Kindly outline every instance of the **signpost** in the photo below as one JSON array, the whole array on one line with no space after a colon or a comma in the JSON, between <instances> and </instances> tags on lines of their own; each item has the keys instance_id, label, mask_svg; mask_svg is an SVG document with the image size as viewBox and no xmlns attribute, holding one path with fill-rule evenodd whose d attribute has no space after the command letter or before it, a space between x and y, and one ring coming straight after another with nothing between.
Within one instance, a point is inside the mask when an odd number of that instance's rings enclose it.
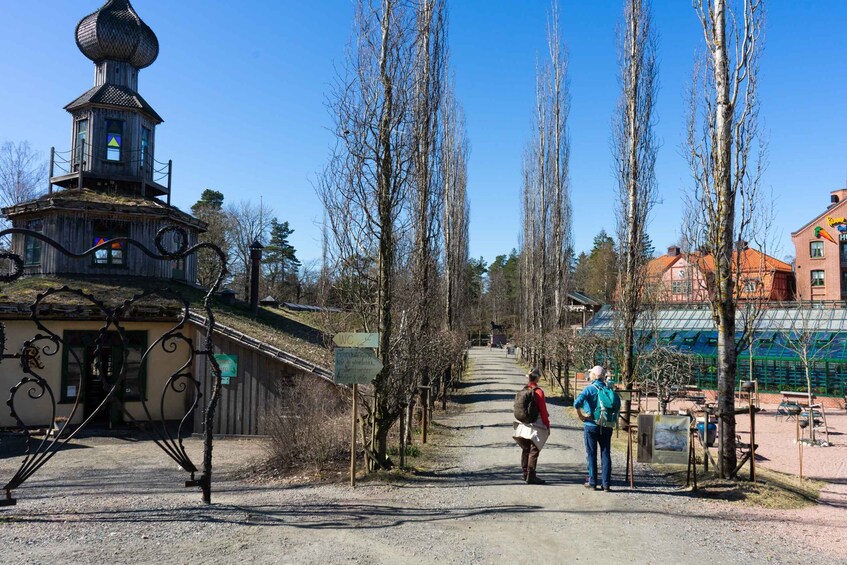
<instances>
[{"instance_id":1,"label":"signpost","mask_svg":"<svg viewBox=\"0 0 847 565\"><path fill-rule=\"evenodd\" d=\"M366 348L377 349L379 346L379 333L361 333L341 332L333 336L333 341L336 346L343 348Z\"/></svg>"},{"instance_id":2,"label":"signpost","mask_svg":"<svg viewBox=\"0 0 847 565\"><path fill-rule=\"evenodd\" d=\"M333 340L338 347L335 351L335 363L333 379L336 384L352 384L353 396L353 404L351 428L351 447L350 476L351 486L355 487L356 463L356 434L358 399L358 384L370 384L383 368L382 362L368 349L377 349L379 345L379 333L355 333L345 332L334 335Z\"/></svg>"},{"instance_id":3,"label":"signpost","mask_svg":"<svg viewBox=\"0 0 847 565\"><path fill-rule=\"evenodd\" d=\"M334 383L339 384L370 384L383 368L383 363L371 352L366 349L340 348L335 350Z\"/></svg>"}]
</instances>

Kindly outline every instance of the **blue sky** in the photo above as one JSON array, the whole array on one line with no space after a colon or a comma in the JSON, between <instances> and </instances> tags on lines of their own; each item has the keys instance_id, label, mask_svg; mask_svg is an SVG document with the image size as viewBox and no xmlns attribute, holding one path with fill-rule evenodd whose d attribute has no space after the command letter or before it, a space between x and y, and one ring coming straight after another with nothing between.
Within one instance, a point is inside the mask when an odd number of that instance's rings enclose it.
<instances>
[{"instance_id":1,"label":"blue sky","mask_svg":"<svg viewBox=\"0 0 847 565\"><path fill-rule=\"evenodd\" d=\"M297 231L291 239L303 260L319 257L321 208L312 185L328 154L330 118L324 100L350 36L353 10L351 0L202 1L134 0L134 7L159 36L160 58L140 75L140 92L166 120L157 131L157 159L174 159L174 203L186 210L206 187L221 190L228 201L262 198ZM765 182L776 198L776 223L782 257L794 253L789 234L823 210L830 190L844 187L847 180L847 3L835 0L771 0L768 9L766 45L761 68L762 109L770 150ZM536 55L544 52L547 0L450 0L450 49L459 98L465 106L470 142L471 255L490 259L517 246L521 155L530 131ZM73 32L77 20L100 6L102 0L46 0L40 3L0 0L0 77L0 140L27 140L47 154L51 145L63 150L70 146L70 118L62 107L93 85L93 65L75 47ZM587 250L599 229L614 230L614 181L611 170L610 123L617 96L615 32L623 3L617 0L561 0L562 29L569 50L572 103L570 131L572 145L571 174L576 249ZM654 0L655 25L659 33L660 83L658 135L662 144L656 168L661 201L648 228L659 251L677 240L681 219L681 194L691 186L689 170L681 152L686 118L685 91L702 37L694 11L686 0Z\"/></svg>"}]
</instances>

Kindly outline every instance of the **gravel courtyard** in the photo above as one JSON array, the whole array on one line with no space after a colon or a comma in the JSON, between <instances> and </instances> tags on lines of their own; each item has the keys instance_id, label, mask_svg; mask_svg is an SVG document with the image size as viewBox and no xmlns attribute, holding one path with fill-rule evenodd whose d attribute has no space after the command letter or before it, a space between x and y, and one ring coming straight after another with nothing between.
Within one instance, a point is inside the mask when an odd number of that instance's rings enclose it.
<instances>
[{"instance_id":1,"label":"gravel courtyard","mask_svg":"<svg viewBox=\"0 0 847 565\"><path fill-rule=\"evenodd\" d=\"M19 505L0 510L0 560L4 563L231 563L236 561L266 563L507 563L596 562L598 550L605 560L642 563L716 562L847 563L843 549L847 543L847 509L835 509L824 528L815 527L813 511L737 511L732 505L698 500L642 471L637 489L631 492L621 484L623 461L616 461L616 493L590 492L583 488L584 468L581 430L563 416L562 408L551 405L552 436L539 461L539 474L550 482L545 486L531 486L520 483L519 451L511 439L511 404L522 375L514 361L498 350L472 349L473 370L456 399L464 408L438 419L439 462L434 469L411 478L387 483L362 482L355 490L344 484L259 484L243 479L242 468L262 451L258 440L221 440L216 442L213 505L202 505L198 489L181 488L186 476L151 442L103 438L88 439L53 460L16 492ZM0 478L8 478L19 463L19 458L0 458ZM191 452L199 460L200 442L189 440Z\"/></svg>"}]
</instances>

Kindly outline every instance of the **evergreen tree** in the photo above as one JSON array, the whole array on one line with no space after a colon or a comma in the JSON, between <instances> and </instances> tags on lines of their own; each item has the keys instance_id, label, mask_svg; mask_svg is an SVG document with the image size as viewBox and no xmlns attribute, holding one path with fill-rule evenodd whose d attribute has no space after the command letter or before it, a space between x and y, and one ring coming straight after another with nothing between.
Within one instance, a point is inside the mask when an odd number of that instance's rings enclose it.
<instances>
[{"instance_id":1,"label":"evergreen tree","mask_svg":"<svg viewBox=\"0 0 847 565\"><path fill-rule=\"evenodd\" d=\"M223 209L224 195L219 190L205 189L201 194L200 198L191 208L192 214L207 224L206 232L200 235L200 240L217 245L229 258L231 254L231 220ZM205 288L213 285L218 275L219 268L219 260L209 249L201 249L197 256L197 283Z\"/></svg>"},{"instance_id":2,"label":"evergreen tree","mask_svg":"<svg viewBox=\"0 0 847 565\"><path fill-rule=\"evenodd\" d=\"M286 291L286 286L296 289L298 281L297 276L301 263L296 256L296 251L289 241L289 237L294 232L287 221L282 222L272 219L271 223L269 243L265 247L263 258L263 262L266 274L267 291L279 299L287 294L293 294Z\"/></svg>"},{"instance_id":3,"label":"evergreen tree","mask_svg":"<svg viewBox=\"0 0 847 565\"><path fill-rule=\"evenodd\" d=\"M601 230L599 234L594 238L593 246L589 254L582 252L578 257L574 272L574 287L591 297L609 304L613 302L617 275L617 253L614 241L605 230Z\"/></svg>"},{"instance_id":4,"label":"evergreen tree","mask_svg":"<svg viewBox=\"0 0 847 565\"><path fill-rule=\"evenodd\" d=\"M222 208L224 199L224 195L220 191L209 189L205 189L201 194L200 199L190 208L195 215L204 210L213 210L220 211Z\"/></svg>"}]
</instances>

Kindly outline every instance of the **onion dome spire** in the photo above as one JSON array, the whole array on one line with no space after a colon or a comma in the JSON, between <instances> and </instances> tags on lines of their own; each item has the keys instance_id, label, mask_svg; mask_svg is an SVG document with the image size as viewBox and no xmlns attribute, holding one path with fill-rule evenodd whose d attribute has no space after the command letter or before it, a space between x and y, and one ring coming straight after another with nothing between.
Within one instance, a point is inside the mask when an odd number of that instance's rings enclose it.
<instances>
[{"instance_id":1,"label":"onion dome spire","mask_svg":"<svg viewBox=\"0 0 847 565\"><path fill-rule=\"evenodd\" d=\"M76 43L82 53L96 63L105 60L114 60L128 63L139 70L152 64L158 56L159 46L157 38L149 26L142 21L128 0L108 0L100 9L85 17L78 24L76 30Z\"/></svg>"}]
</instances>

